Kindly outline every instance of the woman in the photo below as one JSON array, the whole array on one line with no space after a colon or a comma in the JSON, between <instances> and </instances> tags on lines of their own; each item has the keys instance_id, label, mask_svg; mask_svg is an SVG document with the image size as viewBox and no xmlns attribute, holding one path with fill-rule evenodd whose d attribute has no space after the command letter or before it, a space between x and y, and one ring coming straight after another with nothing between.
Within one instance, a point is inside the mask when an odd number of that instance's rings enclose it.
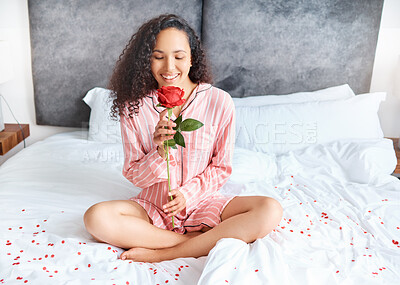
<instances>
[{"instance_id":1,"label":"woman","mask_svg":"<svg viewBox=\"0 0 400 285\"><path fill-rule=\"evenodd\" d=\"M113 114L120 117L125 157L123 172L124 176L143 191L131 200L124 200L101 202L89 208L83 217L86 227L96 240L127 249L119 258L147 262L156 262L182 257L198 257L207 255L220 238L236 238L249 243L265 236L275 228L281 220L282 208L276 200L263 196L245 197L224 197L217 191L227 182L232 170L232 158L234 138L234 106L231 97L225 92L208 84L210 78L204 55L198 38L185 20L174 15L162 15L144 24L133 36L120 57L110 81L110 88L115 96ZM173 137L174 119L180 115L201 121L205 125L196 131L184 133L186 148L170 149L171 193L168 192L166 157L162 144ZM167 120L165 108L159 107L155 90L163 86L175 86L184 89L185 104L173 109L172 120ZM175 228L171 225L174 216Z\"/></svg>"}]
</instances>

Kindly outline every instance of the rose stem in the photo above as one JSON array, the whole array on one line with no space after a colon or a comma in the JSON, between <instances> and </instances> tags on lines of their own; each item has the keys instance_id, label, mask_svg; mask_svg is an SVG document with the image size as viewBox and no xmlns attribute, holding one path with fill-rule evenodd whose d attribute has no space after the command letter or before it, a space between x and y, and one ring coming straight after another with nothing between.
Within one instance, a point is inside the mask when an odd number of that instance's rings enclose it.
<instances>
[{"instance_id":1,"label":"rose stem","mask_svg":"<svg viewBox=\"0 0 400 285\"><path fill-rule=\"evenodd\" d=\"M169 192L171 191L170 180L169 163L169 150L168 139L166 142L166 150L167 166L167 172L168 182L168 186ZM172 216L172 222L173 228L175 227L174 224L174 216ZM168 113L168 123L170 120L169 114ZM171 197L171 202L173 199L171 195Z\"/></svg>"}]
</instances>

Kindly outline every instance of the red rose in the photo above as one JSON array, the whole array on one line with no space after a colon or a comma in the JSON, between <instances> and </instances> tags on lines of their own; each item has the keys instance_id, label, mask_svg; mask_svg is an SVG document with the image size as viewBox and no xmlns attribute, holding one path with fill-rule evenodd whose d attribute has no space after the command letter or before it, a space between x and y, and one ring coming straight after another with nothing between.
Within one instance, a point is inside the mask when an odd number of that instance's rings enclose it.
<instances>
[{"instance_id":1,"label":"red rose","mask_svg":"<svg viewBox=\"0 0 400 285\"><path fill-rule=\"evenodd\" d=\"M183 99L184 94L184 90L178 87L172 86L166 86L168 87L163 86L162 88L158 89L157 88L158 100L159 102L163 107L168 108L172 108L176 106L179 106L185 103L185 99Z\"/></svg>"}]
</instances>

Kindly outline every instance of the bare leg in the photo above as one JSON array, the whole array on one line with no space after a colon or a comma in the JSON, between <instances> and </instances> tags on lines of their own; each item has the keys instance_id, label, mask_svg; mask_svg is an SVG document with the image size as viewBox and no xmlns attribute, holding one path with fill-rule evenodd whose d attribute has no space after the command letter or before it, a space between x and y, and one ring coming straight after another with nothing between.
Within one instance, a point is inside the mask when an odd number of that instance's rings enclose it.
<instances>
[{"instance_id":1,"label":"bare leg","mask_svg":"<svg viewBox=\"0 0 400 285\"><path fill-rule=\"evenodd\" d=\"M282 208L278 202L272 198L253 196L255 197L236 197L225 208L221 216L222 221L219 225L203 234L187 240L172 247L163 249L156 249L134 248L121 254L121 259L130 259L136 261L159 262L165 260L169 260L181 257L198 257L207 255L209 252L221 238L236 238L244 241L248 243L252 242L259 238L263 238L275 228L280 222L282 215Z\"/></svg>"},{"instance_id":2,"label":"bare leg","mask_svg":"<svg viewBox=\"0 0 400 285\"><path fill-rule=\"evenodd\" d=\"M118 200L112 201L102 202L94 205L88 209L84 216L85 225L88 231L96 240L114 245L123 248L128 248L139 247L155 249L171 247L185 241L190 238L199 234L197 233L186 235L179 234L174 232L158 228L151 224L151 221L146 212L140 205L133 201L127 200Z\"/></svg>"}]
</instances>

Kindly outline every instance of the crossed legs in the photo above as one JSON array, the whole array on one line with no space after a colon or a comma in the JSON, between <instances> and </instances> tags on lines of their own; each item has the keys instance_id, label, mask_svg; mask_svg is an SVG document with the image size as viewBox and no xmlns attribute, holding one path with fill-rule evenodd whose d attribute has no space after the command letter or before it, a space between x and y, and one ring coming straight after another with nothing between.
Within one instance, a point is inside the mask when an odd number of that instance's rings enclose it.
<instances>
[{"instance_id":1,"label":"crossed legs","mask_svg":"<svg viewBox=\"0 0 400 285\"><path fill-rule=\"evenodd\" d=\"M174 232L158 228L152 225L152 222L147 213L140 205L133 201L129 200L116 200L98 203L92 206L87 210L84 216L84 221L87 231L98 241L103 242L127 249L137 247L141 247L155 249L170 247L174 246L188 239L189 236L182 235Z\"/></svg>"},{"instance_id":2,"label":"crossed legs","mask_svg":"<svg viewBox=\"0 0 400 285\"><path fill-rule=\"evenodd\" d=\"M198 257L207 255L220 238L236 238L249 243L264 237L278 225L282 216L282 208L278 202L271 198L259 196L251 196L249 197L235 197L225 208L221 215L221 223L207 232L201 234L197 233L181 235L171 231L160 229L152 225L151 221L142 207L133 201L118 201L102 202L91 207L85 214L84 219L87 230L98 240L120 247L130 249L122 254L120 258L146 262L156 262L183 257Z\"/></svg>"}]
</instances>

